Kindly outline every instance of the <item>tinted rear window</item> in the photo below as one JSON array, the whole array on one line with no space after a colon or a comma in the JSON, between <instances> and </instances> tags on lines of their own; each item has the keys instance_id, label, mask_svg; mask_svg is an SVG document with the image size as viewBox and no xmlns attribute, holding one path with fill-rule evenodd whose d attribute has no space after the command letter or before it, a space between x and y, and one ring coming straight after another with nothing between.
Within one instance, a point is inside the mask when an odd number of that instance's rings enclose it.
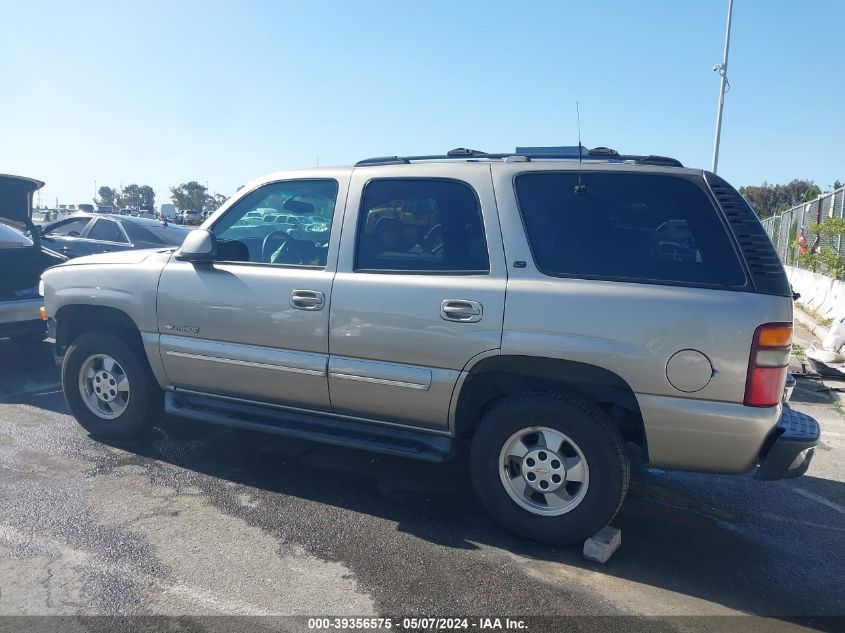
<instances>
[{"instance_id":1,"label":"tinted rear window","mask_svg":"<svg viewBox=\"0 0 845 633\"><path fill-rule=\"evenodd\" d=\"M576 193L579 177L577 172L544 172L523 174L516 177L516 192L522 217L537 267L547 275L685 284L741 287L746 284L745 276L724 226L706 193L691 180L662 175L588 172L581 176L582 193Z\"/></svg>"},{"instance_id":2,"label":"tinted rear window","mask_svg":"<svg viewBox=\"0 0 845 633\"><path fill-rule=\"evenodd\" d=\"M168 225L168 226L155 224L143 225L132 222L125 222L124 227L133 243L144 243L153 245L176 246L180 246L189 230L179 226Z\"/></svg>"}]
</instances>

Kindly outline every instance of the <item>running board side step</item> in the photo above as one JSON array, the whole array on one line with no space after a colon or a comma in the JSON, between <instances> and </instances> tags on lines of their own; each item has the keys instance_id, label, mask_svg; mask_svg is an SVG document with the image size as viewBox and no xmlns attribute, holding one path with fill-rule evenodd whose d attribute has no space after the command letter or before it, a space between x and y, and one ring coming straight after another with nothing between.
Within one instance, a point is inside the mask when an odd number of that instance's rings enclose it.
<instances>
[{"instance_id":1,"label":"running board side step","mask_svg":"<svg viewBox=\"0 0 845 633\"><path fill-rule=\"evenodd\" d=\"M168 414L216 424L376 452L434 462L445 461L454 455L455 441L448 437L424 432L370 424L352 420L304 413L191 393L165 392L165 409Z\"/></svg>"}]
</instances>

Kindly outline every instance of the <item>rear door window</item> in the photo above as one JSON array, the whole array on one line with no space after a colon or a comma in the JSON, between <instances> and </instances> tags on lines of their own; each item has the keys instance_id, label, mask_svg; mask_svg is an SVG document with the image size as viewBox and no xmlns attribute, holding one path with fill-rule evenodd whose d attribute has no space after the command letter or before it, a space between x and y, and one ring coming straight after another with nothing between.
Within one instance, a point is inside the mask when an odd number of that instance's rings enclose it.
<instances>
[{"instance_id":1,"label":"rear door window","mask_svg":"<svg viewBox=\"0 0 845 633\"><path fill-rule=\"evenodd\" d=\"M99 219L89 232L87 238L92 240L103 241L118 243L126 243L127 241L122 231L117 223L111 220Z\"/></svg>"},{"instance_id":2,"label":"rear door window","mask_svg":"<svg viewBox=\"0 0 845 633\"><path fill-rule=\"evenodd\" d=\"M359 220L355 270L430 273L488 273L489 265L485 234L480 206L475 192L467 183L442 179L375 179L366 185Z\"/></svg>"},{"instance_id":3,"label":"rear door window","mask_svg":"<svg viewBox=\"0 0 845 633\"><path fill-rule=\"evenodd\" d=\"M589 172L581 174L580 187L578 172L535 172L517 175L515 185L520 211L537 268L547 275L643 282L742 287L746 284L745 274L717 210L703 189L688 179L656 174Z\"/></svg>"}]
</instances>

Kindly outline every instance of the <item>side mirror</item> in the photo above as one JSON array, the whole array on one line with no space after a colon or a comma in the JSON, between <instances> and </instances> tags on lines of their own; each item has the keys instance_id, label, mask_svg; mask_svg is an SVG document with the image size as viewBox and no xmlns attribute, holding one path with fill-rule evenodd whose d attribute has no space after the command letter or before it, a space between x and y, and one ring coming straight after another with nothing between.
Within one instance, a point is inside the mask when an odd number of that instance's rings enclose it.
<instances>
[{"instance_id":1,"label":"side mirror","mask_svg":"<svg viewBox=\"0 0 845 633\"><path fill-rule=\"evenodd\" d=\"M213 233L205 229L195 229L188 233L180 249L176 255L177 259L194 263L211 263L217 258L217 241Z\"/></svg>"}]
</instances>

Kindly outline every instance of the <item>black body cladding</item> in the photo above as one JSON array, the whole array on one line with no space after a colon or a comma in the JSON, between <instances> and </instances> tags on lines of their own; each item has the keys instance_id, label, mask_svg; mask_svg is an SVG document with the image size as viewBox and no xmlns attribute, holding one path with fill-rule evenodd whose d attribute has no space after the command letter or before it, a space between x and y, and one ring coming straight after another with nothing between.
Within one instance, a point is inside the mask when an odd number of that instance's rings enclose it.
<instances>
[{"instance_id":1,"label":"black body cladding","mask_svg":"<svg viewBox=\"0 0 845 633\"><path fill-rule=\"evenodd\" d=\"M737 241L752 277L753 283L757 292L763 294L792 297L792 291L785 272L777 254L757 215L743 197L725 180L710 172L705 172L705 179L713 192Z\"/></svg>"}]
</instances>

